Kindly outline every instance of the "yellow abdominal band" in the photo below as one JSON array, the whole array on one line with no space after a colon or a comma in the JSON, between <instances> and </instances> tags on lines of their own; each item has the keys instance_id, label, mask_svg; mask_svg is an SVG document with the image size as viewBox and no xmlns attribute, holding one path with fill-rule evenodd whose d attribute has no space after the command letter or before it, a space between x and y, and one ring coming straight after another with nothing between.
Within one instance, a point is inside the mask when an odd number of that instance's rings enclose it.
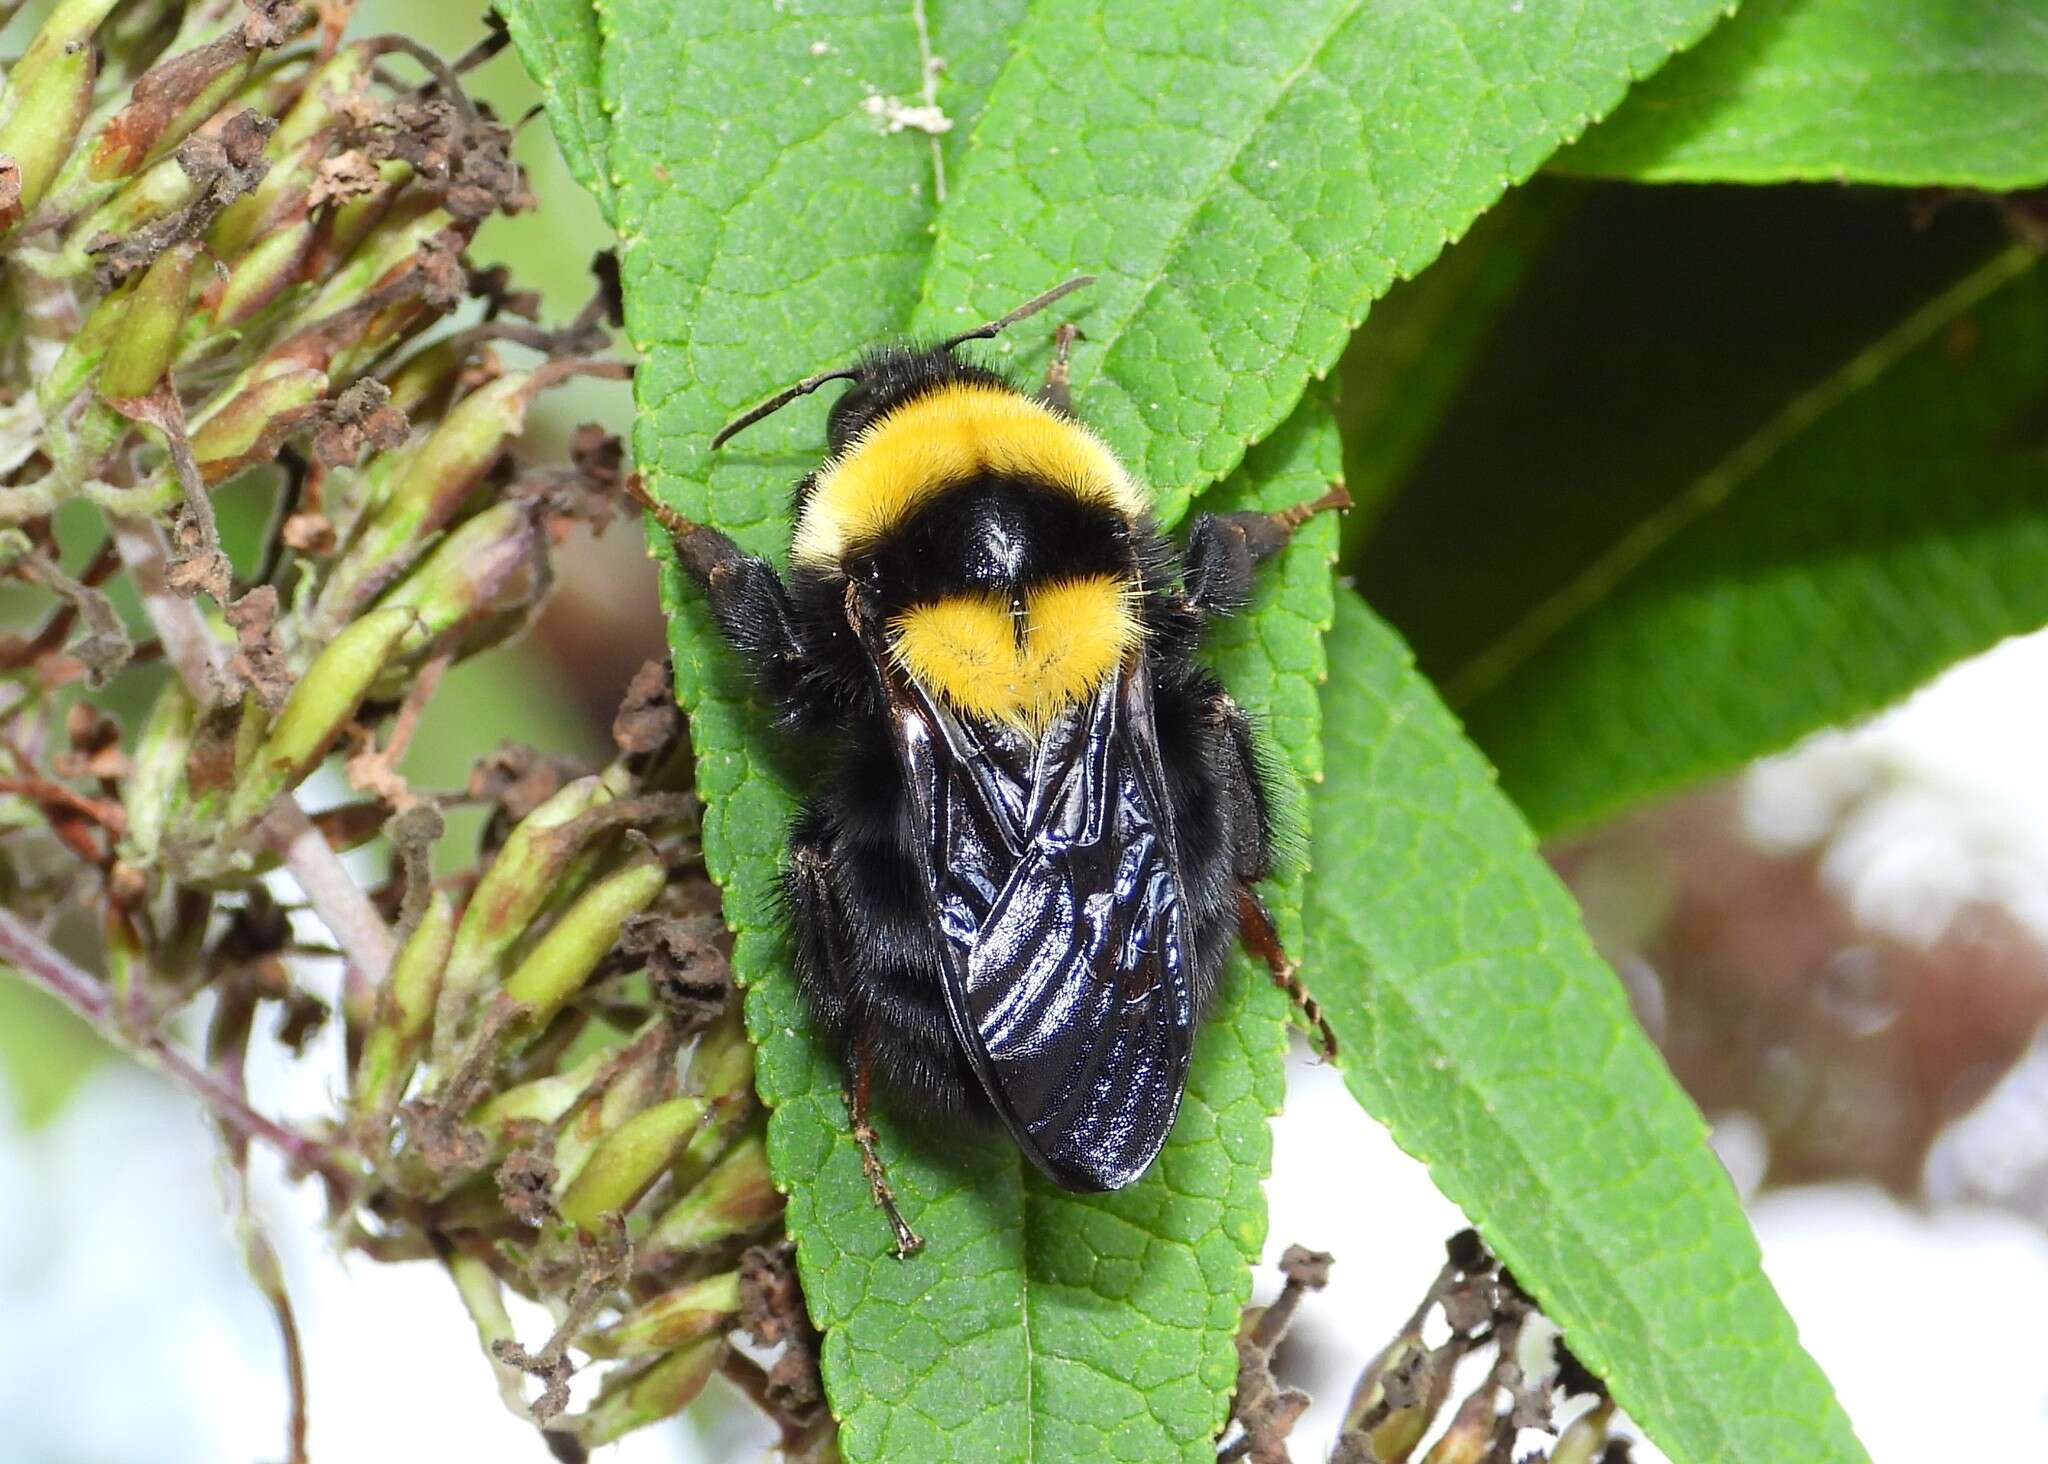
<instances>
[{"instance_id":1,"label":"yellow abdominal band","mask_svg":"<svg viewBox=\"0 0 2048 1464\"><path fill-rule=\"evenodd\" d=\"M799 562L834 564L850 546L874 539L949 486L986 472L1033 478L1081 498L1098 501L1136 518L1145 507L1143 496L1107 447L1085 428L1012 389L978 383L955 383L910 401L871 426L821 471L796 527L791 556Z\"/></svg>"},{"instance_id":2,"label":"yellow abdominal band","mask_svg":"<svg viewBox=\"0 0 2048 1464\"><path fill-rule=\"evenodd\" d=\"M1115 671L1142 637L1130 581L1102 574L1044 586L1027 594L1021 637L1009 603L997 595L951 595L911 609L890 622L891 648L898 665L913 679L968 714L1039 730L1057 712L1084 699Z\"/></svg>"}]
</instances>

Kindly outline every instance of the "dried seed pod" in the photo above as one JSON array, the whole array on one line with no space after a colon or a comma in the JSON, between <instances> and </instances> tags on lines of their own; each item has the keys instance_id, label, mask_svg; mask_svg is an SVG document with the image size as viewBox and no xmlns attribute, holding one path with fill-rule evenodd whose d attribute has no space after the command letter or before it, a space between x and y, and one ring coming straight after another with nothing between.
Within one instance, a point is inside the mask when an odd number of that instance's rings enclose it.
<instances>
[{"instance_id":1,"label":"dried seed pod","mask_svg":"<svg viewBox=\"0 0 2048 1464\"><path fill-rule=\"evenodd\" d=\"M709 1111L702 1098L680 1097L661 1102L632 1116L602 1139L571 1182L563 1188L558 1208L563 1220L581 1230L597 1233L608 1215L628 1211L650 1188L701 1129Z\"/></svg>"},{"instance_id":2,"label":"dried seed pod","mask_svg":"<svg viewBox=\"0 0 2048 1464\"><path fill-rule=\"evenodd\" d=\"M265 150L272 166L256 188L224 209L208 231L208 244L221 257L234 257L270 230L308 215L307 197L319 177L320 165L330 152L333 131L345 121L344 105L358 94L371 76L374 56L368 44L359 42L339 48L329 60L307 77L296 99L282 117Z\"/></svg>"},{"instance_id":3,"label":"dried seed pod","mask_svg":"<svg viewBox=\"0 0 2048 1464\"><path fill-rule=\"evenodd\" d=\"M387 981L378 998L374 1022L366 1036L355 1074L353 1109L361 1117L384 1113L400 1099L428 1036L441 978L455 935L454 903L445 892L436 890L430 898L424 916L396 955Z\"/></svg>"},{"instance_id":4,"label":"dried seed pod","mask_svg":"<svg viewBox=\"0 0 2048 1464\"><path fill-rule=\"evenodd\" d=\"M377 181L367 193L344 200L323 212L308 269L310 277L329 280L350 263L358 249L387 218L421 217L435 209L435 199L406 195L406 187L414 179L414 170L404 162L394 161L377 164ZM394 207L404 198L404 207ZM446 228L448 220L436 226Z\"/></svg>"},{"instance_id":5,"label":"dried seed pod","mask_svg":"<svg viewBox=\"0 0 2048 1464\"><path fill-rule=\"evenodd\" d=\"M779 1216L784 1198L775 1188L768 1166L763 1139L757 1133L742 1140L695 1186L658 1219L641 1246L644 1254L659 1257L692 1253L745 1233Z\"/></svg>"},{"instance_id":6,"label":"dried seed pod","mask_svg":"<svg viewBox=\"0 0 2048 1464\"><path fill-rule=\"evenodd\" d=\"M119 329L107 345L97 384L102 397L115 401L148 395L165 378L175 358L190 295L194 262L202 246L190 240L174 244L160 255L126 296Z\"/></svg>"},{"instance_id":7,"label":"dried seed pod","mask_svg":"<svg viewBox=\"0 0 2048 1464\"><path fill-rule=\"evenodd\" d=\"M629 1311L616 1322L583 1334L575 1345L597 1358L632 1357L664 1352L713 1334L723 1333L736 1320L740 1304L740 1274L735 1270L698 1279L663 1293Z\"/></svg>"},{"instance_id":8,"label":"dried seed pod","mask_svg":"<svg viewBox=\"0 0 2048 1464\"><path fill-rule=\"evenodd\" d=\"M317 765L361 703L380 670L397 651L414 622L414 611L399 606L371 612L343 630L319 653L290 694L251 765L241 774L229 805L229 822L238 826L260 815L280 792L298 782Z\"/></svg>"}]
</instances>

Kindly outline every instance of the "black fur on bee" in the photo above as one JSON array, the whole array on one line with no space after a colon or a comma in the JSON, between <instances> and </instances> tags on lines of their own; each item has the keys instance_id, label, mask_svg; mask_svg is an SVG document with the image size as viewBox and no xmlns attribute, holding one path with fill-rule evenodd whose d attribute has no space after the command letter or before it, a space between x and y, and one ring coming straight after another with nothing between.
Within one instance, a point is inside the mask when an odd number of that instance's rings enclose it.
<instances>
[{"instance_id":1,"label":"black fur on bee","mask_svg":"<svg viewBox=\"0 0 2048 1464\"><path fill-rule=\"evenodd\" d=\"M1253 887L1271 872L1276 834L1269 774L1246 716L1195 655L1207 622L1245 604L1255 570L1313 510L1346 504L1341 488L1294 511L1200 515L1178 547L1155 526L1147 496L1066 404L1064 326L1048 391L1037 396L954 352L963 340L991 334L1072 289L1074 282L987 327L931 346L887 346L796 386L735 423L719 440L828 379L852 381L829 412L826 461L797 485L788 577L712 530L659 509L717 622L783 724L819 747L819 777L792 830L783 886L810 1020L846 1052L856 1128L880 1202L888 1199L865 1114L870 1076L930 1114L995 1114L1041 1171L1075 1192L1121 1188L1141 1176L1162 1148L1183 1096L1194 1034L1239 935L1300 995Z\"/></svg>"}]
</instances>

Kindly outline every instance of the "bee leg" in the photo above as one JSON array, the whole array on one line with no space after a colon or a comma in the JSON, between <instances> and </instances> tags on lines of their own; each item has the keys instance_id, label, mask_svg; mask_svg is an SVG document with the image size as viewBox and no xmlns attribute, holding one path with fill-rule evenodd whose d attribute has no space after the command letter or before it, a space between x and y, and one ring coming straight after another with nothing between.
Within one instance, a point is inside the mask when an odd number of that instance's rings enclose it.
<instances>
[{"instance_id":1,"label":"bee leg","mask_svg":"<svg viewBox=\"0 0 2048 1464\"><path fill-rule=\"evenodd\" d=\"M689 520L652 496L637 473L627 480L627 491L669 532L682 570L700 587L724 636L750 670L753 678L781 714L800 724L816 724L835 716L835 710L819 691L816 679L805 674L813 661L784 586L771 563L743 551L730 537L712 527Z\"/></svg>"},{"instance_id":2,"label":"bee leg","mask_svg":"<svg viewBox=\"0 0 2048 1464\"><path fill-rule=\"evenodd\" d=\"M1187 599L1197 610L1209 615L1230 614L1240 608L1250 596L1252 574L1257 565L1283 548L1295 530L1320 511L1348 509L1352 501L1341 479L1318 498L1275 511L1246 511L1198 516L1190 528L1185 556Z\"/></svg>"},{"instance_id":3,"label":"bee leg","mask_svg":"<svg viewBox=\"0 0 2048 1464\"><path fill-rule=\"evenodd\" d=\"M1272 823L1249 719L1233 698L1219 688L1208 705L1207 713L1226 740L1223 750L1220 800L1228 812L1233 846L1232 861L1238 887L1240 939L1249 953L1265 963L1275 984L1290 997L1301 1016L1316 1030L1319 1049L1326 1060L1335 1059L1338 1043L1319 1005L1299 977L1297 964L1286 955L1270 912L1256 893L1255 885L1272 872Z\"/></svg>"},{"instance_id":4,"label":"bee leg","mask_svg":"<svg viewBox=\"0 0 2048 1464\"><path fill-rule=\"evenodd\" d=\"M1299 978L1298 964L1288 957L1282 945L1270 913L1252 888L1247 885L1240 887L1240 935L1248 951L1267 965L1274 983L1286 993L1302 1016L1316 1029L1320 1051L1325 1060L1334 1060L1338 1052L1337 1040L1319 1004Z\"/></svg>"},{"instance_id":5,"label":"bee leg","mask_svg":"<svg viewBox=\"0 0 2048 1464\"><path fill-rule=\"evenodd\" d=\"M869 1183L874 1204L885 1213L894 1231L896 1253L899 1259L907 1259L923 1247L923 1241L910 1227L900 1212L878 1151L878 1137L869 1120L871 1069L868 1055L863 1045L852 1065L845 1094L854 1139L860 1150L864 1173Z\"/></svg>"},{"instance_id":6,"label":"bee leg","mask_svg":"<svg viewBox=\"0 0 2048 1464\"><path fill-rule=\"evenodd\" d=\"M1070 323L1063 323L1056 329L1054 337L1054 356L1048 368L1038 399L1064 415L1072 416L1073 411L1069 371L1069 355L1072 342L1082 334L1078 327Z\"/></svg>"}]
</instances>

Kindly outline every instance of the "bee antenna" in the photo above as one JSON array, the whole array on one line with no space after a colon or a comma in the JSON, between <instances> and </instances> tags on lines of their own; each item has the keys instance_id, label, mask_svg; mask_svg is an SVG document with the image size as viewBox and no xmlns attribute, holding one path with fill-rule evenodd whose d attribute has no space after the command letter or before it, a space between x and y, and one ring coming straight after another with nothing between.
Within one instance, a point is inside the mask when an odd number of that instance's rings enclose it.
<instances>
[{"instance_id":1,"label":"bee antenna","mask_svg":"<svg viewBox=\"0 0 2048 1464\"><path fill-rule=\"evenodd\" d=\"M725 425L711 440L710 446L714 451L741 431L777 411L799 397L809 394L825 383L840 379L855 379L864 373L861 366L831 370L808 377L783 390ZM940 349L949 350L968 341L992 338L1008 327L1042 310L1073 292L1096 282L1097 276L1080 274L1028 301L1001 317L941 342Z\"/></svg>"},{"instance_id":2,"label":"bee antenna","mask_svg":"<svg viewBox=\"0 0 2048 1464\"><path fill-rule=\"evenodd\" d=\"M940 348L949 350L968 341L992 338L1008 327L1042 310L1073 292L1096 282L1095 275L1078 275L1028 301L1001 317L943 341Z\"/></svg>"},{"instance_id":3,"label":"bee antenna","mask_svg":"<svg viewBox=\"0 0 2048 1464\"><path fill-rule=\"evenodd\" d=\"M862 374L862 368L856 366L835 369L808 377L783 390L725 425L711 440L710 446L714 451L739 432L777 411L799 397L809 394L825 383L838 379L855 379Z\"/></svg>"}]
</instances>

